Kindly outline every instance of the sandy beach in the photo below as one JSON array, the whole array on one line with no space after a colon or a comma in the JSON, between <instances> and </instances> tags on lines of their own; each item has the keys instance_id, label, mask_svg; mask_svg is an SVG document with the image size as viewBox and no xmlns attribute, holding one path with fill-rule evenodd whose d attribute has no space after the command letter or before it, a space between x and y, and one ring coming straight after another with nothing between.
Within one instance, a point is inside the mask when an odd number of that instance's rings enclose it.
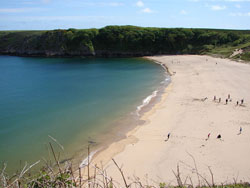
<instances>
[{"instance_id":1,"label":"sandy beach","mask_svg":"<svg viewBox=\"0 0 250 188\"><path fill-rule=\"evenodd\" d=\"M103 164L109 176L123 185L122 177L112 161L111 158L115 159L122 169L128 182L133 182L138 176L143 184L157 185L163 181L168 185L176 185L177 183L174 173L177 173L177 165L179 165L180 173L183 183L186 179L186 184L206 184L205 179L212 184L211 175L209 169L213 172L214 182L220 184L232 183L234 180L238 182L250 180L250 91L250 65L236 62L226 59L220 59L207 56L187 55L181 55L179 56L163 56L147 57L167 66L171 75L171 83L166 89L160 102L154 106L152 110L145 114L142 119L147 123L137 127L132 131L127 134L127 138L112 144L105 150L101 152L93 159L92 164ZM245 99L243 105L237 105L237 100L241 104L241 99ZM229 93L230 97L227 104L225 103ZM220 133L222 139L216 139ZM170 138L166 138L170 132ZM240 135L240 128L243 129Z\"/></svg>"}]
</instances>

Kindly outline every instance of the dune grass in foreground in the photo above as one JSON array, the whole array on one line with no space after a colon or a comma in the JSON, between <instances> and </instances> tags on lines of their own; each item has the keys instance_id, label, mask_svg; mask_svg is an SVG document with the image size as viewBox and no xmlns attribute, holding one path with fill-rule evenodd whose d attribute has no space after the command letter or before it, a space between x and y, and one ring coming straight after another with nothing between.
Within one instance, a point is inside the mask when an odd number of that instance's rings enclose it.
<instances>
[{"instance_id":1,"label":"dune grass in foreground","mask_svg":"<svg viewBox=\"0 0 250 188\"><path fill-rule=\"evenodd\" d=\"M112 159L118 170L124 182L118 182L107 174L106 170L102 167L99 167L90 163L88 156L88 161L86 165L78 168L73 168L71 161L67 161L60 165L59 159L60 153L55 153L53 147L51 143L49 143L52 155L53 153L54 160L53 162L49 161L45 161L45 165L38 173L34 174L29 172L34 166L40 162L40 161L28 166L27 163L20 171L15 174L11 175L6 174L5 171L8 165L4 164L0 171L0 187L7 188L7 187L20 188L22 187L26 188L31 187L39 188L46 187L81 187L96 188L100 187L105 188L126 187L127 188L133 187L142 188L149 188L153 187L164 188L183 188L194 187L209 188L213 187L220 188L246 188L250 187L250 183L244 182L243 184L242 182L238 183L236 178L234 180L234 184L227 184L215 185L212 170L211 173L211 180L207 180L198 173L198 170L196 170L197 175L204 180L205 184L193 185L192 180L187 177L184 181L181 176L178 164L177 169L174 173L176 178L176 186L172 186L166 182L159 182L154 185L146 184L142 183L139 178L135 177L132 183L128 183L125 175L122 169L116 161ZM90 168L94 169L94 173L90 173ZM86 173L82 174L82 170L86 170ZM89 147L88 152L89 154Z\"/></svg>"}]
</instances>

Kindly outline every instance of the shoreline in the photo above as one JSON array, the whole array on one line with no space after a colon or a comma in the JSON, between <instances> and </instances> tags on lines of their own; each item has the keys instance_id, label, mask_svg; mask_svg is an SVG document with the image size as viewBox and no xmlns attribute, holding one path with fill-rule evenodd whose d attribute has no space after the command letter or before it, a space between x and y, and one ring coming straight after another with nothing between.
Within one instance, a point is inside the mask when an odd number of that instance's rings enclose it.
<instances>
[{"instance_id":1,"label":"shoreline","mask_svg":"<svg viewBox=\"0 0 250 188\"><path fill-rule=\"evenodd\" d=\"M143 99L141 107L144 103L144 100L153 95L155 91L159 92L151 99L155 100L157 101L150 101L149 104L146 104L146 111L143 111L141 115L137 113L138 105L136 112L138 116L137 124L131 126L124 132L122 137L118 137L105 145L103 145L95 150L91 151L89 158L89 163L92 164L92 168L89 173L94 174L94 164L100 167L104 167L118 154L124 151L127 145L135 145L138 141L138 139L132 135L143 126L148 124L147 117L154 113L157 109L163 102L167 96L169 91L171 87L171 76L173 75L166 66L162 63L156 60L151 59L150 56L141 57L151 62L160 65L164 69L166 74L165 79L161 82L166 82L161 91L159 90L160 84L158 89L156 90L147 97ZM82 175L83 174L86 176L87 173L86 170L88 162L88 156L81 160L79 167L81 168ZM78 173L76 170L76 175L78 178Z\"/></svg>"},{"instance_id":2,"label":"shoreline","mask_svg":"<svg viewBox=\"0 0 250 188\"><path fill-rule=\"evenodd\" d=\"M65 151L60 152L60 163L64 164L72 160L74 167L78 166L87 155L86 152L88 143L92 143L93 150L101 148L102 150L102 146L108 145L114 141L120 140L125 138L124 133L131 129L135 123L131 124L132 120L134 122L136 121L132 118L136 116L135 114L136 107L142 104L142 100L149 95L161 85L154 83L159 83L165 78L165 74L163 69L151 61L140 59L129 59L128 64L124 64L126 67L131 65L132 69L134 66L137 69L141 67L146 69L139 70L138 75L139 81L133 84L137 77L131 77L132 82L120 82L116 85L121 86L130 92L123 92L128 94L128 98L131 94L131 99L127 100L126 96L122 97L127 102L131 101L135 101L135 103L131 105L131 103L124 106L123 103L119 103L119 107L118 112L112 113L107 114L111 116L106 116L100 120L95 122L99 123L100 127L96 132L93 125L93 129L86 129L89 130L88 133L83 125L81 129L78 130L83 130L76 132L70 140L65 143L63 139L57 138L54 134L50 132L49 134L56 138L60 144L61 144L66 148ZM133 87L129 88L123 87L124 83L131 83ZM13 165L13 168L9 169L10 173L15 170L17 165ZM41 166L37 165L37 169L33 168L33 169L39 171ZM32 161L33 159L28 158L27 161ZM145 71L150 73L149 75L145 74ZM158 73L159 76L155 76L154 73ZM133 65L138 62L140 65ZM47 149L44 155L47 156ZM121 116L119 116L114 113L121 114ZM34 161L35 160L40 157L35 157ZM116 60L111 61L116 63ZM32 158L32 155L27 156ZM51 141L50 138L49 136L48 140ZM146 86L144 91L144 85ZM118 95L120 99L121 95ZM59 123L55 124L59 126ZM114 67L119 67L118 65ZM124 76L125 80L127 78ZM150 67L153 69L152 71ZM54 143L54 139L52 142ZM115 127L122 127L118 128Z\"/></svg>"},{"instance_id":3,"label":"shoreline","mask_svg":"<svg viewBox=\"0 0 250 188\"><path fill-rule=\"evenodd\" d=\"M95 161L99 160L99 155L101 155L109 149L109 147L115 143L121 143L125 142L124 148L127 144L131 144L136 143L136 139L131 138L130 137L128 143L127 141L128 137L133 134L136 130L142 126L147 123L144 119L145 114L149 113L158 103L160 103L165 92L165 90L171 83L171 76L167 68L162 64L146 57L138 57L148 61L151 63L156 64L160 66L164 69L165 78L158 84L158 88L155 90L150 94L144 98L134 111L132 111L130 115L126 115L130 117L122 118L122 120L119 120L115 123L123 123L123 120L129 118L133 120L130 120L130 126L127 122L123 126L123 127L115 128L114 129L116 130L111 132L121 132L121 135L115 137L103 144L101 144L97 147L94 147L94 151L93 149L92 151L90 146L90 163L94 163ZM80 165L78 166L86 166L87 161L88 157L87 156L78 161L77 160L76 167L79 163ZM114 152L113 156L114 156L122 151L122 150L118 149L120 150ZM111 159L113 157L109 157L110 159L104 161L110 161ZM82 168L82 171L84 171L84 168Z\"/></svg>"},{"instance_id":4,"label":"shoreline","mask_svg":"<svg viewBox=\"0 0 250 188\"><path fill-rule=\"evenodd\" d=\"M163 86L160 86L160 82L159 84L159 88L142 100L142 104L138 106L135 112L138 117L137 116L136 124L131 126L127 131L125 131L123 136L115 139L107 144L101 147L96 150L92 151L94 153L91 157L91 159L90 163L95 163L96 161L100 161L99 159L99 155L101 155L108 150L110 146L116 143L123 143L123 142L127 143L124 147L128 144L132 144L136 143L136 139L130 138L129 137L138 129L146 124L147 124L144 117L147 114L152 112L155 107L156 106L160 103L161 103L163 98L165 98L165 92L167 89L171 84L171 74L168 69L165 65L157 61L151 59L146 56L144 57L140 57L142 58L152 62L153 63L160 65L165 71L165 79L161 82L165 82ZM152 96L152 97L149 102L149 103L144 106L143 107L144 102L147 98ZM119 150L119 152L114 152L115 154L110 157L109 161L110 161L112 157L121 152L123 150ZM142 107L139 111L143 110L142 111L142 114L138 114L137 110L138 110L138 107ZM81 164L89 157L87 157L82 160ZM131 140L131 142L126 142L127 139ZM157 94L155 96L154 94L157 90ZM152 100L156 100L157 101L152 101ZM146 108L147 109L142 109L144 108ZM163 91L160 90L163 89Z\"/></svg>"},{"instance_id":5,"label":"shoreline","mask_svg":"<svg viewBox=\"0 0 250 188\"><path fill-rule=\"evenodd\" d=\"M124 171L127 175L145 178L145 174L156 182L156 178L160 182L166 181L172 185L177 184L172 171L176 169L176 165L181 163L183 174L194 178L195 172L192 172L193 160L191 156L195 155L200 171L204 177L210 178L207 172L207 165L213 168L212 170L216 169L216 182L221 183L227 181L231 181L235 178L240 169L242 169L241 175L238 174L240 180L246 180L246 175L250 171L243 167L250 163L246 161L246 157L250 157L250 151L245 152L243 162L236 162L231 159L236 157L237 153L231 154L231 158L222 162L221 157L227 158L228 153L231 150L230 143L232 148L240 152L244 151L245 147L239 147L238 143L231 143L231 141L226 142L229 134L233 131L228 129L223 135L221 145L217 143L216 139L209 142L204 142L209 128L214 137L215 132L224 130L214 125L218 120L225 130L232 120L228 121L228 115L234 112L238 114L237 119L246 123L245 132L249 131L247 125L250 124L250 119L245 115L235 112L234 107L230 104L233 109L224 109L225 106L215 106L211 101L213 96L211 92L218 92L225 96L230 91L235 98L238 86L227 89L225 87L212 89L213 87L208 79L210 74L214 74L215 78L211 77L212 80L219 77L216 71L224 71L223 68L219 70L214 69L217 63L226 69L230 73L223 73L231 75L232 68L237 68L241 71L243 65L250 72L249 65L236 63L230 60L214 58L209 56L185 55L179 56L160 56L146 57L152 60L165 65L174 79L165 89L160 102L154 105L152 109L143 115L141 119L145 120L144 126L138 126L134 129L126 134L127 138L112 144L105 150L96 155L93 159L92 164L99 164L101 160L106 168L109 175L120 182L122 182L118 172L110 160L115 156L117 163L124 166ZM175 85L183 80L179 78L179 72L184 75L188 74L192 79L191 85L183 85L186 89L188 95L193 94L193 97L208 98L207 102L196 104L194 98L190 101L190 96L184 96L183 102L175 100L175 94L182 98L181 94L176 93L176 88L182 90L181 86ZM192 83L198 88L199 84L207 83L205 88L210 93L207 97L202 90L193 88ZM208 112L203 113L204 110L202 105L215 112L213 113L214 119L206 117ZM205 124L203 129L199 129L191 123L193 121ZM250 91L250 87L245 87L243 95L246 101L250 100L246 94ZM230 168L220 165L224 162L235 163L240 166L228 165L232 167ZM167 135L167 129L171 132L170 143L164 141ZM225 85L222 83L228 80L228 75L220 83L220 79L217 84ZM239 78L243 82L242 76L235 75L236 84ZM218 108L223 115L221 120L217 113ZM174 63L173 58L180 58L182 61ZM183 117L188 122L184 124L180 118ZM196 81L195 77L199 77L202 73L201 80ZM167 127L160 125L165 122L170 125ZM171 111L175 112L182 111L180 114L174 115ZM248 113L248 105L243 113ZM181 126L176 126L176 122L180 122ZM173 133L176 129L180 129L178 133ZM197 177L193 183L198 184ZM140 161L140 164L135 163L136 159ZM204 69L212 69L216 73ZM239 142L242 146L247 144ZM172 152L167 154L169 148ZM185 136L188 132L191 136ZM171 172L165 172L167 168ZM166 180L163 176L169 176ZM201 64L206 63L204 68ZM183 68L179 65L188 66ZM154 136L152 132L158 133ZM243 139L247 139L246 137L242 135ZM204 151L203 147L209 149ZM187 65L183 64L187 60ZM240 89L242 85L239 81ZM177 103L177 105L173 106L173 103ZM223 88L228 91L222 91ZM191 116L195 114L199 116ZM230 127L234 127L234 123ZM246 86L245 81L243 85ZM154 141L156 145L152 144Z\"/></svg>"}]
</instances>

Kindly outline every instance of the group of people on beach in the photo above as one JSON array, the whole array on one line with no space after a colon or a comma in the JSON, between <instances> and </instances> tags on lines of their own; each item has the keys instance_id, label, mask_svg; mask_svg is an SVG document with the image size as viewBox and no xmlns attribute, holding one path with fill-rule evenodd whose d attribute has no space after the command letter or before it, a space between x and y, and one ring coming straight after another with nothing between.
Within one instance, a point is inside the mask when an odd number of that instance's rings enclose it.
<instances>
[{"instance_id":1,"label":"group of people on beach","mask_svg":"<svg viewBox=\"0 0 250 188\"><path fill-rule=\"evenodd\" d=\"M167 141L171 138L170 137L171 133L168 133L167 138L167 139L164 140ZM209 140L209 139L211 135L211 133L208 133L206 140L205 138L206 141ZM216 138L218 139L222 139L222 138L221 134L218 134ZM242 127L240 127L238 135L240 135L242 132Z\"/></svg>"},{"instance_id":2,"label":"group of people on beach","mask_svg":"<svg viewBox=\"0 0 250 188\"><path fill-rule=\"evenodd\" d=\"M167 141L171 138L170 137L171 133L168 133L167 138L167 139L164 140ZM209 140L209 139L211 135L211 133L208 133L206 140L205 138L206 141ZM216 138L219 139L223 138L222 137L221 134L218 134ZM242 127L240 127L238 135L240 135L242 132Z\"/></svg>"},{"instance_id":3,"label":"group of people on beach","mask_svg":"<svg viewBox=\"0 0 250 188\"><path fill-rule=\"evenodd\" d=\"M223 138L222 137L221 134L218 134L216 138L219 139ZM209 133L206 139L206 142L210 137L211 133Z\"/></svg>"},{"instance_id":4,"label":"group of people on beach","mask_svg":"<svg viewBox=\"0 0 250 188\"><path fill-rule=\"evenodd\" d=\"M228 96L225 101L226 106L228 103L228 102L232 102L232 99L230 94L228 94ZM240 103L239 105L239 101L236 101L236 106L241 105L241 107L244 103L244 99L242 99L241 98ZM170 137L171 133L168 133L167 138L167 139L164 140L167 141L171 138ZM222 138L221 134L218 134L216 138L219 139L221 139ZM210 138L211 134L210 132L205 140L206 140L206 141ZM240 127L240 129L238 134L239 136L242 132L242 127ZM215 95L213 101L217 101L217 99ZM204 101L208 99L207 96L206 98L202 99L202 101ZM218 102L220 103L221 102L221 98L218 98Z\"/></svg>"},{"instance_id":5,"label":"group of people on beach","mask_svg":"<svg viewBox=\"0 0 250 188\"><path fill-rule=\"evenodd\" d=\"M219 139L223 138L222 137L221 134L218 134L216 138ZM206 142L210 137L211 133L209 133L207 137Z\"/></svg>"},{"instance_id":6,"label":"group of people on beach","mask_svg":"<svg viewBox=\"0 0 250 188\"><path fill-rule=\"evenodd\" d=\"M225 101L225 104L228 104L228 102L232 102L232 99L229 93L228 96ZM236 106L241 105L243 105L244 101L244 99L242 99L240 100L241 104L239 104L239 101L236 101ZM221 139L222 137L220 133L217 137L217 139ZM242 128L241 126L238 134L238 135L241 134L242 130ZM205 140L208 140L211 134L212 133L209 133L207 139ZM219 104L221 102L221 98L219 98L218 100ZM214 97L214 101L216 101L217 100L215 95Z\"/></svg>"},{"instance_id":7,"label":"group of people on beach","mask_svg":"<svg viewBox=\"0 0 250 188\"><path fill-rule=\"evenodd\" d=\"M232 99L229 93L228 96L225 100L225 103L227 106L228 102L232 102ZM244 102L244 99L241 99L240 101L240 105L238 99L236 102L236 106L241 105L242 106ZM217 99L215 95L213 100L216 101L217 101ZM219 104L221 102L221 98L219 98L218 100Z\"/></svg>"},{"instance_id":8,"label":"group of people on beach","mask_svg":"<svg viewBox=\"0 0 250 188\"><path fill-rule=\"evenodd\" d=\"M222 137L221 134L218 134L216 138L219 139L223 138ZM240 127L238 135L240 135L242 132L242 127ZM210 137L211 133L210 132L205 140L207 141Z\"/></svg>"}]
</instances>

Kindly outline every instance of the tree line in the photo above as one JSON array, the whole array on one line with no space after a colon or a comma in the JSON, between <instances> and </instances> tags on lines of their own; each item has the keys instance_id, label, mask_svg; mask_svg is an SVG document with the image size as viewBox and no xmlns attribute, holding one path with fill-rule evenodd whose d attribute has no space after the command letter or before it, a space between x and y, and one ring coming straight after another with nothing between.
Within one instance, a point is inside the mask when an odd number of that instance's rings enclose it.
<instances>
[{"instance_id":1,"label":"tree line","mask_svg":"<svg viewBox=\"0 0 250 188\"><path fill-rule=\"evenodd\" d=\"M211 48L222 45L237 45L245 42L249 40L250 31L228 30L204 29L167 28L150 28L131 26L108 26L100 29L75 29L43 31L27 31L5 32L0 32L0 53L5 54L28 55L64 56L137 56L163 54L199 54L210 49Z\"/></svg>"}]
</instances>

